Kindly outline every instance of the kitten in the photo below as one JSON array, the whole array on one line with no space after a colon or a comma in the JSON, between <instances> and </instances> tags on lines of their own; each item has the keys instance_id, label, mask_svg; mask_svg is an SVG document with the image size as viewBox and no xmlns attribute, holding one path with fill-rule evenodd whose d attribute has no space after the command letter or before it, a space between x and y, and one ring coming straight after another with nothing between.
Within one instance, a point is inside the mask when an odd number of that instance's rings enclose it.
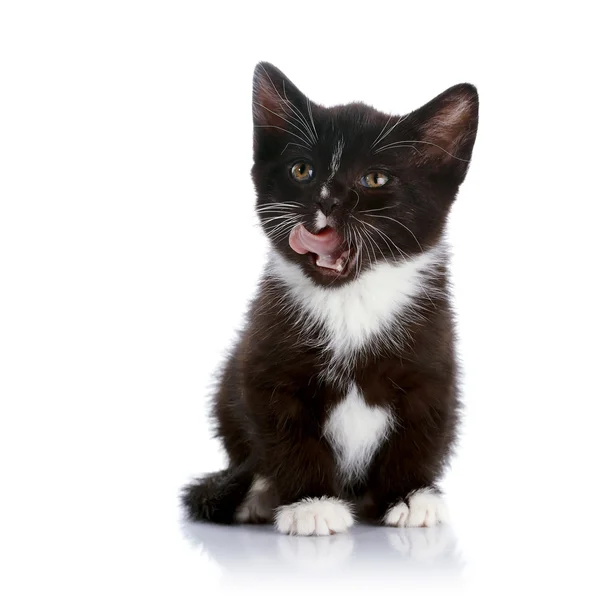
<instances>
[{"instance_id":1,"label":"kitten","mask_svg":"<svg viewBox=\"0 0 600 600\"><path fill-rule=\"evenodd\" d=\"M256 297L250 305L246 326L224 367L214 402L215 429L228 454L229 467L189 484L181 496L190 518L221 523L274 521L277 530L286 534L323 535L347 530L357 516L392 526L432 526L446 519L446 509L437 485L453 449L459 412L453 317L448 295L447 254L443 238L448 213L469 166L478 124L478 95L470 84L455 85L413 113L400 117L387 115L359 102L327 109L310 101L276 67L260 62L254 73L253 112L255 129L253 179L257 193L257 213L273 248Z\"/></svg>"}]
</instances>

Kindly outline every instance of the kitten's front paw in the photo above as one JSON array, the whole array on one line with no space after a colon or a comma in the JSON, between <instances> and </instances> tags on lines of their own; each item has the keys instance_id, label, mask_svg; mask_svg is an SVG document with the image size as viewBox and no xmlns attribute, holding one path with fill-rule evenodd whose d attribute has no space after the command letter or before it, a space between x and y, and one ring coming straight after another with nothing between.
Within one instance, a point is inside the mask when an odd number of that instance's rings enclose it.
<instances>
[{"instance_id":1,"label":"kitten's front paw","mask_svg":"<svg viewBox=\"0 0 600 600\"><path fill-rule=\"evenodd\" d=\"M353 524L354 520L348 504L336 498L321 497L323 498L309 498L292 504L279 507L276 512L275 523L276 529L282 533L294 535L315 535L326 536L334 533L345 532Z\"/></svg>"},{"instance_id":2,"label":"kitten's front paw","mask_svg":"<svg viewBox=\"0 0 600 600\"><path fill-rule=\"evenodd\" d=\"M441 496L437 493L433 492L427 488L423 488L410 495L408 499L408 504L402 501L389 509L384 518L384 524L397 527L431 527L448 521L448 516L445 503Z\"/></svg>"}]
</instances>

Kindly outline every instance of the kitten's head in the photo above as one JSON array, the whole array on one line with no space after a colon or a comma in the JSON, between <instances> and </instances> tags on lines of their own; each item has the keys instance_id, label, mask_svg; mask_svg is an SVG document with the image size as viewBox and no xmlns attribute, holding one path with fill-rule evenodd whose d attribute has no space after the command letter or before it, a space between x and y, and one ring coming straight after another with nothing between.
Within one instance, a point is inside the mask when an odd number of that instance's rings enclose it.
<instances>
[{"instance_id":1,"label":"kitten's head","mask_svg":"<svg viewBox=\"0 0 600 600\"><path fill-rule=\"evenodd\" d=\"M299 91L283 73L268 63L259 63L255 69L253 103L254 125L254 164L252 173L257 193L257 210L263 228L277 251L300 266L317 284L341 285L381 262L399 262L432 247L440 239L450 207L467 172L477 131L478 115L478 95L473 85L459 84L447 90L416 111L403 116L385 114L361 103L326 108L315 104Z\"/></svg>"}]
</instances>

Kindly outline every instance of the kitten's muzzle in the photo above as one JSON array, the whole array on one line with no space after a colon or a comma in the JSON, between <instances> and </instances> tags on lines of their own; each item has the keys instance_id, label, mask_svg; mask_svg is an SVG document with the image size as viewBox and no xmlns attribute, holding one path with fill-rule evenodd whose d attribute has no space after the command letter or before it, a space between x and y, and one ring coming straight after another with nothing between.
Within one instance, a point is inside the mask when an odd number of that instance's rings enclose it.
<instances>
[{"instance_id":1,"label":"kitten's muzzle","mask_svg":"<svg viewBox=\"0 0 600 600\"><path fill-rule=\"evenodd\" d=\"M328 271L338 275L347 272L352 259L351 254L342 236L334 229L328 226L314 234L308 231L302 224L298 224L292 230L289 237L289 245L297 254L310 254L314 265L324 271Z\"/></svg>"}]
</instances>

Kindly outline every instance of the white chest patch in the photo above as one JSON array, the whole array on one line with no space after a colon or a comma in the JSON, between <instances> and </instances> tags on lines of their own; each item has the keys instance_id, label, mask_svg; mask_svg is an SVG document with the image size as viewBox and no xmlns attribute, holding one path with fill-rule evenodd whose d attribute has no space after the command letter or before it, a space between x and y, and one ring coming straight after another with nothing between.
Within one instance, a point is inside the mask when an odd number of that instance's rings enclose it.
<instances>
[{"instance_id":1,"label":"white chest patch","mask_svg":"<svg viewBox=\"0 0 600 600\"><path fill-rule=\"evenodd\" d=\"M344 400L336 406L327 419L324 430L326 438L332 446L335 453L337 466L344 481L349 482L362 479L365 475L374 455L391 430L393 419L390 411L379 407L371 407L367 405L362 394L355 384L351 385Z\"/></svg>"},{"instance_id":2,"label":"white chest patch","mask_svg":"<svg viewBox=\"0 0 600 600\"><path fill-rule=\"evenodd\" d=\"M405 341L389 337L390 326L399 315L408 320L415 318L415 304L424 297L428 302L428 282L431 274L444 258L445 251L443 246L437 246L415 257L395 264L379 263L356 279L336 288L321 287L308 278L299 266L275 252L271 256L268 270L286 286L290 300L300 307L306 316L302 323L308 334L318 337L320 342L333 354L327 375L329 379L339 379L339 373L347 375L349 367L358 352L369 347L373 350L373 344L385 348L396 347Z\"/></svg>"}]
</instances>

